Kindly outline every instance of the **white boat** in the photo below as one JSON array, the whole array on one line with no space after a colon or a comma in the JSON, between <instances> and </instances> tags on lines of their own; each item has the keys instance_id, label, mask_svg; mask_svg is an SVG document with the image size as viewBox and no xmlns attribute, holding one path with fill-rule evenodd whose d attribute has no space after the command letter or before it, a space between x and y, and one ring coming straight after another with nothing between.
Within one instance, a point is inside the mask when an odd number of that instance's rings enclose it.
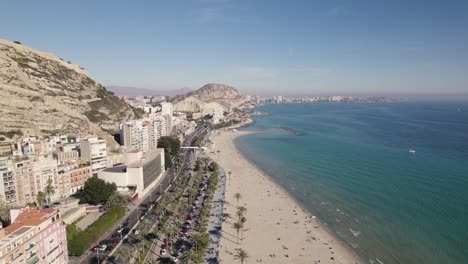
<instances>
[{"instance_id":1,"label":"white boat","mask_svg":"<svg viewBox=\"0 0 468 264\"><path fill-rule=\"evenodd\" d=\"M414 154L417 152L415 150L411 149L409 151L410 154Z\"/></svg>"}]
</instances>

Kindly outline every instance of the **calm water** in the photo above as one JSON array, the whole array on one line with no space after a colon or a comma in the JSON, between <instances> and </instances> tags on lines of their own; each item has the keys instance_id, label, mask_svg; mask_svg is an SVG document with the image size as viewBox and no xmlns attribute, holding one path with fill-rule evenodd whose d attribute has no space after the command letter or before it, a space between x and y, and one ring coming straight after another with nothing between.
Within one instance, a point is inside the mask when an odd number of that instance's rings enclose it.
<instances>
[{"instance_id":1,"label":"calm water","mask_svg":"<svg viewBox=\"0 0 468 264\"><path fill-rule=\"evenodd\" d=\"M464 263L468 263L468 103L342 104L316 103L312 104L270 104L256 109L273 112L273 116L256 116L256 123L247 129L267 129L269 133L253 135L239 138L236 143L242 153L264 170L365 259L372 263ZM303 133L300 137L279 130L278 126L286 126ZM416 154L409 154L408 149L416 149Z\"/></svg>"}]
</instances>

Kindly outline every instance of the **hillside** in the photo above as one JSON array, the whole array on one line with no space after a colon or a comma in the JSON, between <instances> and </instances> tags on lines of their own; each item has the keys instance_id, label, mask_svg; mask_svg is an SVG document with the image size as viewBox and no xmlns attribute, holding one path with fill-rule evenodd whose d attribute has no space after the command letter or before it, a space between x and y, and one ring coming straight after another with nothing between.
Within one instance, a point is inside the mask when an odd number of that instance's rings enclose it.
<instances>
[{"instance_id":1,"label":"hillside","mask_svg":"<svg viewBox=\"0 0 468 264\"><path fill-rule=\"evenodd\" d=\"M236 107L242 105L246 100L246 98L240 94L240 93L236 88L232 87L222 84L216 84L212 83L204 86L195 91L189 93L185 95L176 97L173 102L175 103L175 111L190 112L202 112L203 109L207 107L222 107L225 111L229 111Z\"/></svg>"},{"instance_id":2,"label":"hillside","mask_svg":"<svg viewBox=\"0 0 468 264\"><path fill-rule=\"evenodd\" d=\"M52 54L43 52L18 44L4 40L0 40L0 92L2 96L0 100L0 141L12 141L21 136L44 136L56 133L87 134L93 134L107 138L109 142L113 141L109 135L118 131L119 122L133 118L136 114L127 104L90 78L86 70L78 65L66 62Z\"/></svg>"}]
</instances>

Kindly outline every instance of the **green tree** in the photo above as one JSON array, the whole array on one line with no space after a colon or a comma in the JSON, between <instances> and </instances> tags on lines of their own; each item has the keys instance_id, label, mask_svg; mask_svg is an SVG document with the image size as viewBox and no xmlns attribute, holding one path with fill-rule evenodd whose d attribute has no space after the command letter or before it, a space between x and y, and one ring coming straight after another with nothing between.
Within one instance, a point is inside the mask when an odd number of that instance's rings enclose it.
<instances>
[{"instance_id":1,"label":"green tree","mask_svg":"<svg viewBox=\"0 0 468 264\"><path fill-rule=\"evenodd\" d=\"M50 177L47 181L47 184L44 190L44 192L47 197L47 201L49 206L51 205L51 196L55 194L55 190L52 184L53 182L53 181Z\"/></svg>"},{"instance_id":2,"label":"green tree","mask_svg":"<svg viewBox=\"0 0 468 264\"><path fill-rule=\"evenodd\" d=\"M238 261L242 264L245 262L247 262L247 258L249 258L249 257L246 251L242 249L236 249L236 253L234 255L234 260L240 260Z\"/></svg>"},{"instance_id":3,"label":"green tree","mask_svg":"<svg viewBox=\"0 0 468 264\"><path fill-rule=\"evenodd\" d=\"M80 203L87 203L95 205L102 203L108 202L110 196L117 190L117 186L113 183L108 183L103 180L96 177L92 177L87 181L85 182Z\"/></svg>"},{"instance_id":4,"label":"green tree","mask_svg":"<svg viewBox=\"0 0 468 264\"><path fill-rule=\"evenodd\" d=\"M0 219L2 222L3 223L7 224L9 223L11 219L10 218L10 207L6 205L5 200L4 202L3 198L0 198Z\"/></svg>"},{"instance_id":5,"label":"green tree","mask_svg":"<svg viewBox=\"0 0 468 264\"><path fill-rule=\"evenodd\" d=\"M40 191L39 191L36 197L37 201L39 207L42 208L43 206L43 204L46 198L46 194L44 192Z\"/></svg>"},{"instance_id":6,"label":"green tree","mask_svg":"<svg viewBox=\"0 0 468 264\"><path fill-rule=\"evenodd\" d=\"M106 207L109 208L111 208L115 206L126 206L129 200L128 196L126 196L116 192L115 192L111 195L110 195L106 203Z\"/></svg>"},{"instance_id":7,"label":"green tree","mask_svg":"<svg viewBox=\"0 0 468 264\"><path fill-rule=\"evenodd\" d=\"M159 139L158 144L158 148L164 148L165 152L165 165L166 169L172 167L172 159L177 153L180 147L180 141L178 138L169 136L164 136Z\"/></svg>"},{"instance_id":8,"label":"green tree","mask_svg":"<svg viewBox=\"0 0 468 264\"><path fill-rule=\"evenodd\" d=\"M219 166L216 162L212 161L214 162L211 162L209 166L209 170L212 172L214 172L218 171L219 167Z\"/></svg>"}]
</instances>

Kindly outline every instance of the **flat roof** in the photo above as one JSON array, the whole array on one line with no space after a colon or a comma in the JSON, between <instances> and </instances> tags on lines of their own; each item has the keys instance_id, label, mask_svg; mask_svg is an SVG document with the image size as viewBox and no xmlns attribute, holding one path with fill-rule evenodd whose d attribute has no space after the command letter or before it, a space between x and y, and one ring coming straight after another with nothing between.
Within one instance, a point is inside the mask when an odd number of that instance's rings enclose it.
<instances>
[{"instance_id":1,"label":"flat roof","mask_svg":"<svg viewBox=\"0 0 468 264\"><path fill-rule=\"evenodd\" d=\"M126 171L127 166L125 165L120 165L118 166L110 167L103 170L103 171L108 172L121 173L125 173Z\"/></svg>"},{"instance_id":2,"label":"flat roof","mask_svg":"<svg viewBox=\"0 0 468 264\"><path fill-rule=\"evenodd\" d=\"M127 166L130 168L137 168L142 167L149 162L153 160L157 157L161 155L164 149L162 148L157 148L155 149L150 151L144 154L144 155L141 160L136 161L129 165Z\"/></svg>"}]
</instances>

